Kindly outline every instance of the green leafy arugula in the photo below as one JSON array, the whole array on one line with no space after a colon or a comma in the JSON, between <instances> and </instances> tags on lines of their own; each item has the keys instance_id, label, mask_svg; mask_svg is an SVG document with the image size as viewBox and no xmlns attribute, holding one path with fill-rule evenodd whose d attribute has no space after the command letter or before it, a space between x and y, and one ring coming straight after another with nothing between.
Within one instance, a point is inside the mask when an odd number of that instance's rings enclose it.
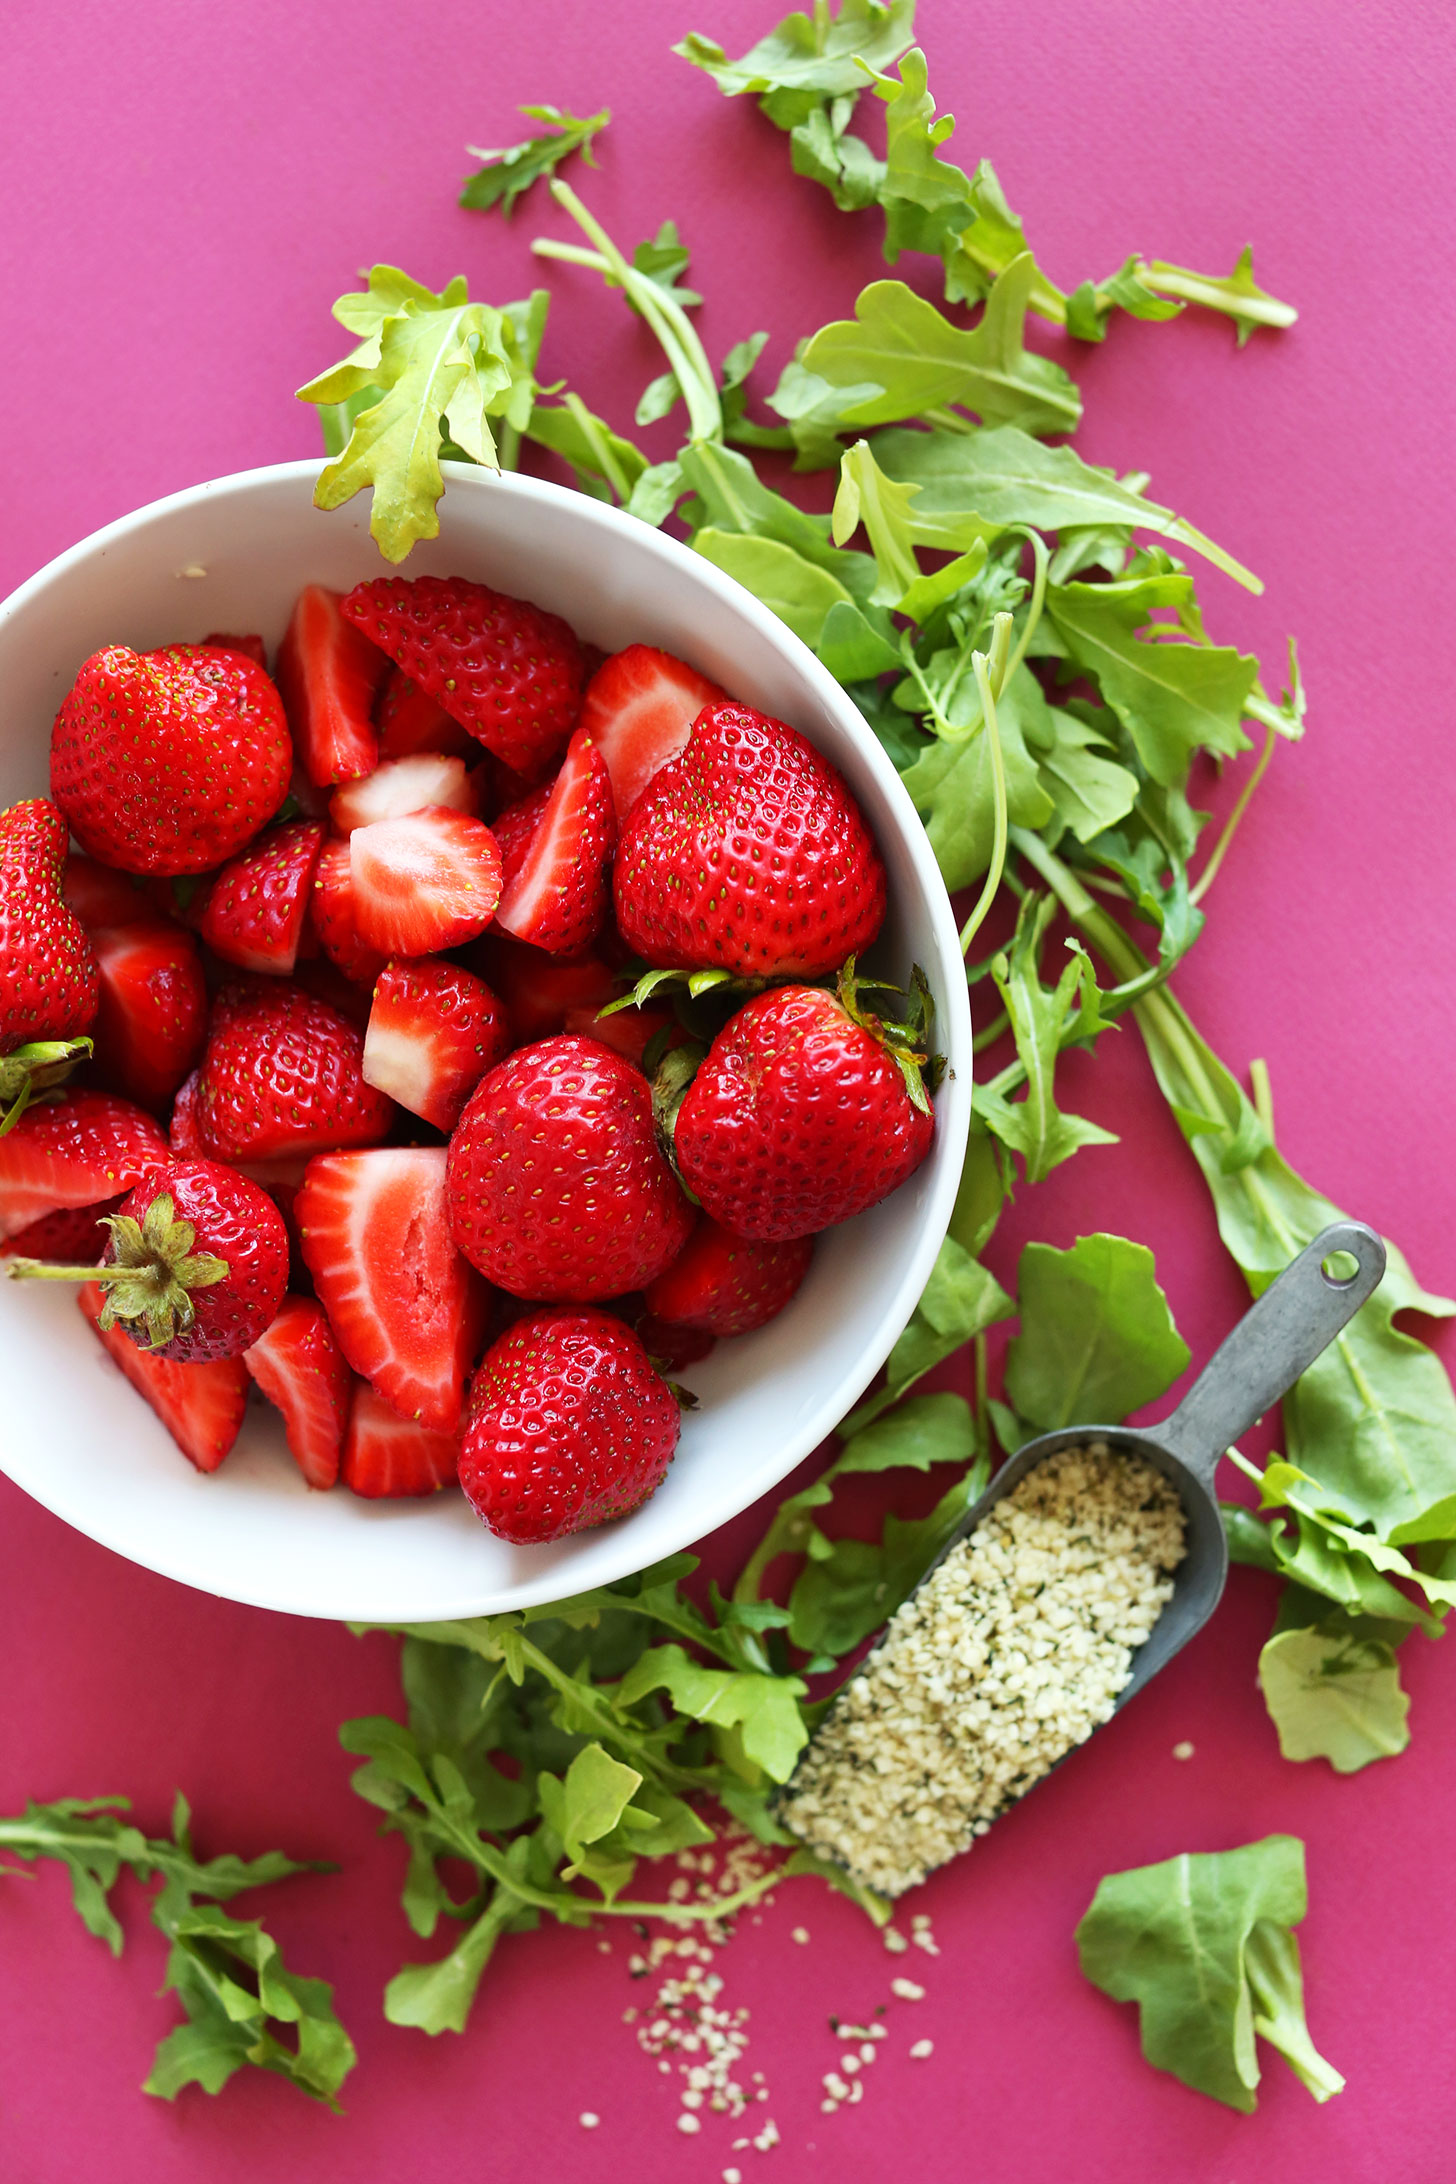
<instances>
[{"instance_id":1,"label":"green leafy arugula","mask_svg":"<svg viewBox=\"0 0 1456 2184\"><path fill-rule=\"evenodd\" d=\"M1063 1250L1033 1242L1024 1246L1018 1274L1019 1332L1009 1345L1005 1389L1020 1418L1039 1432L1092 1422L1117 1422L1164 1393L1186 1368L1191 1354L1176 1330L1148 1248L1125 1238L1098 1232Z\"/></svg>"},{"instance_id":2,"label":"green leafy arugula","mask_svg":"<svg viewBox=\"0 0 1456 2184\"><path fill-rule=\"evenodd\" d=\"M1390 1643L1352 1631L1347 1618L1337 1617L1318 1624L1276 1632L1263 1647L1259 1661L1259 1680L1284 1758L1298 1762L1322 1756L1339 1773L1352 1773L1379 1759L1397 1755L1409 1744L1409 1699L1402 1688L1396 1655Z\"/></svg>"},{"instance_id":3,"label":"green leafy arugula","mask_svg":"<svg viewBox=\"0 0 1456 2184\"><path fill-rule=\"evenodd\" d=\"M240 2069L249 2064L277 2074L331 2107L357 2055L335 2013L329 1983L289 1972L274 1940L258 1922L235 1919L218 1907L240 1893L304 1872L334 1869L272 1852L248 1861L229 1853L201 1862L193 1850L188 1802L178 1793L170 1838L149 1838L126 1818L126 1798L67 1799L28 1805L23 1815L0 1819L0 1849L28 1861L51 1858L68 1868L74 1905L87 1930L120 1956L124 1937L109 1898L125 1868L143 1882L161 1880L151 1902L152 1921L170 1940L164 1988L178 1995L187 2020L162 2039L143 2090L171 2100L192 2082L215 2094Z\"/></svg>"},{"instance_id":4,"label":"green leafy arugula","mask_svg":"<svg viewBox=\"0 0 1456 2184\"><path fill-rule=\"evenodd\" d=\"M563 161L579 150L586 165L596 166L591 140L611 122L610 110L605 108L590 117L576 117L551 104L523 105L516 110L528 119L546 124L542 132L509 148L489 150L470 146L471 155L484 164L462 184L459 201L466 208L485 210L497 206L508 218L517 199L542 177L549 177Z\"/></svg>"},{"instance_id":5,"label":"green leafy arugula","mask_svg":"<svg viewBox=\"0 0 1456 2184\"><path fill-rule=\"evenodd\" d=\"M1299 1948L1293 1933L1308 1909L1303 1842L1278 1834L1231 1851L1187 1854L1104 1878L1075 1933L1082 1971L1091 1982L1118 2001L1135 2001L1139 2008L1143 2054L1150 2063L1243 2113L1255 2110L1261 2073L1257 2039L1275 2047L1317 2102L1341 2092L1345 2081L1316 2051L1306 2025Z\"/></svg>"}]
</instances>

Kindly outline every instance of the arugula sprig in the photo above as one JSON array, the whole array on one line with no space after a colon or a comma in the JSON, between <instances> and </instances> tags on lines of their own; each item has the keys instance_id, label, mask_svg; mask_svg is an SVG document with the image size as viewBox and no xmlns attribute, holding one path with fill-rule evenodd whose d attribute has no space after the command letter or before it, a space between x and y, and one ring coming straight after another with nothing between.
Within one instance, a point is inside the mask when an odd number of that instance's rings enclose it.
<instances>
[{"instance_id":1,"label":"arugula sprig","mask_svg":"<svg viewBox=\"0 0 1456 2184\"><path fill-rule=\"evenodd\" d=\"M75 1908L85 1927L119 1957L124 1937L110 1898L124 1869L144 1883L161 1880L151 1902L151 1920L170 1941L163 1991L176 1993L187 2020L162 2039L143 2090L170 2099L194 2082L213 2094L248 2063L280 2076L331 2107L357 2055L335 2013L329 1983L289 1972L271 1935L257 1922L237 1919L218 1908L239 1894L303 1872L335 1869L272 1851L249 1861L229 1852L202 1862L193 1850L190 1807L180 1792L174 1803L171 1837L150 1838L125 1816L130 1802L122 1797L29 1803L24 1814L0 1819L0 1850L30 1862L49 1858L68 1868Z\"/></svg>"},{"instance_id":2,"label":"arugula sprig","mask_svg":"<svg viewBox=\"0 0 1456 2184\"><path fill-rule=\"evenodd\" d=\"M484 163L462 185L459 201L465 208L484 210L498 206L504 216L509 217L515 203L539 178L552 175L563 161L578 151L588 166L597 165L591 142L611 121L611 110L604 108L589 117L577 117L551 104L521 105L517 110L526 118L546 125L541 132L522 142L501 150L470 147L471 156Z\"/></svg>"}]
</instances>

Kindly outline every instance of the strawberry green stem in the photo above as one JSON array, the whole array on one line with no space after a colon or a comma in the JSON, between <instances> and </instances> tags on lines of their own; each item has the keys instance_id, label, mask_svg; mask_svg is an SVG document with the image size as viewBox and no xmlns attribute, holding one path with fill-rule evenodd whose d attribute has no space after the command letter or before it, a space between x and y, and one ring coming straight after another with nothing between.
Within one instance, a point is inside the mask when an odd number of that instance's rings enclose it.
<instances>
[{"instance_id":1,"label":"strawberry green stem","mask_svg":"<svg viewBox=\"0 0 1456 2184\"><path fill-rule=\"evenodd\" d=\"M21 1257L9 1261L5 1271L9 1279L96 1283L108 1293L98 1325L105 1331L124 1321L145 1347L160 1349L193 1326L196 1315L191 1292L224 1281L229 1271L227 1262L211 1254L193 1254L195 1231L191 1222L176 1219L173 1199L164 1192L152 1201L141 1224L127 1214L104 1217L112 1235L112 1256L104 1265L68 1266Z\"/></svg>"},{"instance_id":2,"label":"strawberry green stem","mask_svg":"<svg viewBox=\"0 0 1456 2184\"><path fill-rule=\"evenodd\" d=\"M6 1110L0 1116L0 1139L13 1129L31 1104L63 1083L77 1063L90 1057L94 1044L88 1036L63 1040L31 1042L0 1058L0 1105Z\"/></svg>"}]
</instances>

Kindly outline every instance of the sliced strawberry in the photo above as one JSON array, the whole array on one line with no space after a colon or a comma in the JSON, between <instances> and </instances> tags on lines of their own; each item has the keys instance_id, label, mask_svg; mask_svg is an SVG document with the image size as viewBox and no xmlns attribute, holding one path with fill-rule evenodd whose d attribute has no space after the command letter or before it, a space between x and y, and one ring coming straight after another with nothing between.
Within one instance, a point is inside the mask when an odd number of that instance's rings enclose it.
<instances>
[{"instance_id":1,"label":"sliced strawberry","mask_svg":"<svg viewBox=\"0 0 1456 2184\"><path fill-rule=\"evenodd\" d=\"M258 633L239 635L215 632L200 640L204 648L240 653L250 659L259 667L267 671L267 656L263 638Z\"/></svg>"},{"instance_id":2,"label":"sliced strawberry","mask_svg":"<svg viewBox=\"0 0 1456 2184\"><path fill-rule=\"evenodd\" d=\"M395 759L426 751L478 759L481 747L462 724L452 719L435 698L427 695L398 666L391 666L377 702L375 719L382 759Z\"/></svg>"},{"instance_id":3,"label":"sliced strawberry","mask_svg":"<svg viewBox=\"0 0 1456 2184\"><path fill-rule=\"evenodd\" d=\"M243 1354L243 1364L266 1398L282 1412L289 1449L309 1486L325 1490L336 1482L354 1382L322 1307L313 1299L288 1295L265 1334Z\"/></svg>"},{"instance_id":4,"label":"sliced strawberry","mask_svg":"<svg viewBox=\"0 0 1456 2184\"><path fill-rule=\"evenodd\" d=\"M109 1234L100 1224L105 1216L116 1211L123 1203L125 1194L92 1206L59 1209L42 1217L5 1239L0 1239L0 1256L15 1255L63 1264L99 1263Z\"/></svg>"},{"instance_id":5,"label":"sliced strawberry","mask_svg":"<svg viewBox=\"0 0 1456 2184\"><path fill-rule=\"evenodd\" d=\"M301 951L293 982L315 997L327 1003L356 1025L361 1032L366 1028L371 1007L372 991L370 985L358 984L346 978L338 967L321 954L305 957ZM382 969L382 961L369 953L368 963Z\"/></svg>"},{"instance_id":6,"label":"sliced strawberry","mask_svg":"<svg viewBox=\"0 0 1456 2184\"><path fill-rule=\"evenodd\" d=\"M489 1295L451 1239L445 1194L446 1148L391 1148L323 1155L311 1164L295 1204L303 1252L345 1357L398 1413L445 1433L459 1427L465 1380L481 1343Z\"/></svg>"},{"instance_id":7,"label":"sliced strawberry","mask_svg":"<svg viewBox=\"0 0 1456 2184\"><path fill-rule=\"evenodd\" d=\"M81 1089L53 1103L32 1105L0 1142L0 1237L9 1237L57 1208L89 1207L130 1190L156 1166L171 1157L167 1141L156 1121L139 1107L110 1093Z\"/></svg>"},{"instance_id":8,"label":"sliced strawberry","mask_svg":"<svg viewBox=\"0 0 1456 2184\"><path fill-rule=\"evenodd\" d=\"M572 957L555 955L490 932L472 950L472 961L502 1001L509 1017L516 1044L528 1043L563 1031L569 1013L580 1009L594 1011L621 994L624 982L595 953Z\"/></svg>"},{"instance_id":9,"label":"sliced strawberry","mask_svg":"<svg viewBox=\"0 0 1456 2184\"><path fill-rule=\"evenodd\" d=\"M209 1157L201 1136L198 1115L198 1099L201 1075L200 1068L194 1068L178 1088L173 1103L168 1133L171 1152L180 1157Z\"/></svg>"},{"instance_id":10,"label":"sliced strawberry","mask_svg":"<svg viewBox=\"0 0 1456 2184\"><path fill-rule=\"evenodd\" d=\"M608 911L610 865L617 832L611 785L601 754L580 729L571 738L565 760L521 848L514 856L503 846L506 863L505 884L496 912L496 924L514 937L552 953L578 954L595 939ZM514 843L517 821L507 812L497 822L497 829ZM539 790L518 812L533 811L540 798Z\"/></svg>"},{"instance_id":11,"label":"sliced strawberry","mask_svg":"<svg viewBox=\"0 0 1456 2184\"><path fill-rule=\"evenodd\" d=\"M345 1486L363 1498L420 1498L457 1483L459 1433L436 1431L397 1415L364 1380L357 1382L342 1454L341 1475Z\"/></svg>"},{"instance_id":12,"label":"sliced strawberry","mask_svg":"<svg viewBox=\"0 0 1456 2184\"><path fill-rule=\"evenodd\" d=\"M138 881L75 851L67 857L62 886L65 902L89 934L106 927L118 928L152 921L157 913Z\"/></svg>"},{"instance_id":13,"label":"sliced strawberry","mask_svg":"<svg viewBox=\"0 0 1456 2184\"><path fill-rule=\"evenodd\" d=\"M444 1132L453 1130L468 1096L483 1075L509 1051L512 1042L507 1012L483 981L460 967L431 957L390 963L377 981L365 1040L362 1070L365 1080Z\"/></svg>"},{"instance_id":14,"label":"sliced strawberry","mask_svg":"<svg viewBox=\"0 0 1456 2184\"><path fill-rule=\"evenodd\" d=\"M99 974L99 1003L94 1027L95 1059L101 1076L121 1093L151 1109L163 1109L200 1057L207 1026L208 995L198 946L187 931L150 915L146 922L98 929L91 937Z\"/></svg>"},{"instance_id":15,"label":"sliced strawberry","mask_svg":"<svg viewBox=\"0 0 1456 2184\"><path fill-rule=\"evenodd\" d=\"M321 822L305 818L266 828L242 854L222 868L212 886L198 927L207 945L225 962L247 970L286 977L296 964L315 873L327 831Z\"/></svg>"},{"instance_id":16,"label":"sliced strawberry","mask_svg":"<svg viewBox=\"0 0 1456 2184\"><path fill-rule=\"evenodd\" d=\"M550 802L555 782L548 780L501 808L490 822L503 861L503 894L522 866Z\"/></svg>"},{"instance_id":17,"label":"sliced strawberry","mask_svg":"<svg viewBox=\"0 0 1456 2184\"><path fill-rule=\"evenodd\" d=\"M77 1292L77 1303L115 1363L144 1398L190 1461L202 1473L215 1471L234 1445L242 1424L248 1394L248 1375L241 1356L193 1364L151 1355L138 1347L120 1323L103 1332L98 1323L106 1298L99 1286L88 1283Z\"/></svg>"},{"instance_id":18,"label":"sliced strawberry","mask_svg":"<svg viewBox=\"0 0 1456 2184\"><path fill-rule=\"evenodd\" d=\"M358 828L349 838L350 868L356 926L361 941L389 956L415 956L455 947L479 934L489 923L499 900L502 880L501 861L493 834L482 822L456 811L435 807Z\"/></svg>"},{"instance_id":19,"label":"sliced strawberry","mask_svg":"<svg viewBox=\"0 0 1456 2184\"><path fill-rule=\"evenodd\" d=\"M331 840L324 845L315 870L310 915L311 926L326 957L351 984L372 989L387 959L385 953L365 945L358 931L349 842Z\"/></svg>"},{"instance_id":20,"label":"sliced strawberry","mask_svg":"<svg viewBox=\"0 0 1456 2184\"><path fill-rule=\"evenodd\" d=\"M608 658L592 677L584 694L580 726L595 741L609 773L619 824L654 774L686 748L694 721L706 705L726 699L727 693L677 657L644 644L634 644Z\"/></svg>"},{"instance_id":21,"label":"sliced strawberry","mask_svg":"<svg viewBox=\"0 0 1456 2184\"><path fill-rule=\"evenodd\" d=\"M375 694L390 665L382 652L340 612L342 595L315 584L305 587L298 600L278 657L277 678L297 756L308 779L320 787L371 773L378 761L378 741L371 717Z\"/></svg>"},{"instance_id":22,"label":"sliced strawberry","mask_svg":"<svg viewBox=\"0 0 1456 2184\"><path fill-rule=\"evenodd\" d=\"M463 758L427 752L383 762L371 775L337 790L331 801L330 814L335 832L345 837L364 825L409 815L430 807L449 808L475 816L479 807Z\"/></svg>"}]
</instances>

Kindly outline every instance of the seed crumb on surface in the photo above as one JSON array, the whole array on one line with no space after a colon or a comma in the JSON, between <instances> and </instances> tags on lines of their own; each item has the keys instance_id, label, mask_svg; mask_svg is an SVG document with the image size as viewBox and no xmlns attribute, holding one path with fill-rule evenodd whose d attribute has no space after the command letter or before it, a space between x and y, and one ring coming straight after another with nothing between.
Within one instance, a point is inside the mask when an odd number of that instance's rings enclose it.
<instances>
[{"instance_id":1,"label":"seed crumb on surface","mask_svg":"<svg viewBox=\"0 0 1456 2184\"><path fill-rule=\"evenodd\" d=\"M677 2127L680 2132L690 2135L698 2133L701 2128L700 2120L696 2115L690 2112L679 2113L677 2120Z\"/></svg>"},{"instance_id":2,"label":"seed crumb on surface","mask_svg":"<svg viewBox=\"0 0 1456 2184\"><path fill-rule=\"evenodd\" d=\"M1172 1751L1172 1755L1176 1760L1183 1761L1190 1760L1194 1755L1196 1746L1190 1741L1184 1740L1175 1745Z\"/></svg>"},{"instance_id":3,"label":"seed crumb on surface","mask_svg":"<svg viewBox=\"0 0 1456 2184\"><path fill-rule=\"evenodd\" d=\"M808 1944L811 1937L808 1929L800 1926L792 1930L791 1938L796 1943L802 1945Z\"/></svg>"},{"instance_id":4,"label":"seed crumb on surface","mask_svg":"<svg viewBox=\"0 0 1456 2184\"><path fill-rule=\"evenodd\" d=\"M590 2130L598 2127L600 2122L599 2114L588 2111L580 2114L579 2123L582 2128Z\"/></svg>"},{"instance_id":5,"label":"seed crumb on surface","mask_svg":"<svg viewBox=\"0 0 1456 2184\"><path fill-rule=\"evenodd\" d=\"M864 1885L896 1897L963 1849L1111 1714L1132 1673L1133 1658L1173 1593L1172 1574L1186 1553L1185 1522L1177 1491L1154 1466L1094 1441L1060 1450L1034 1467L949 1554L892 1619L884 1636L820 1725L780 1803L780 1815L788 1829ZM896 1944L938 1954L928 1918L921 1914Z\"/></svg>"},{"instance_id":6,"label":"seed crumb on surface","mask_svg":"<svg viewBox=\"0 0 1456 2184\"><path fill-rule=\"evenodd\" d=\"M911 2058L916 2059L925 2059L933 2053L933 2041L928 2038L923 2038L913 2043L908 2051Z\"/></svg>"},{"instance_id":7,"label":"seed crumb on surface","mask_svg":"<svg viewBox=\"0 0 1456 2184\"><path fill-rule=\"evenodd\" d=\"M909 1949L909 1942L906 1936L892 1926L887 1926L884 1930L882 1939L886 1950L893 1954L904 1954Z\"/></svg>"},{"instance_id":8,"label":"seed crumb on surface","mask_svg":"<svg viewBox=\"0 0 1456 2184\"><path fill-rule=\"evenodd\" d=\"M920 1984L907 1978L898 1977L891 1982L891 1993L901 2000L916 2001L923 1999L926 1991Z\"/></svg>"},{"instance_id":9,"label":"seed crumb on surface","mask_svg":"<svg viewBox=\"0 0 1456 2184\"><path fill-rule=\"evenodd\" d=\"M723 2170L722 2175L723 2184L742 2184L742 2172L736 2167L730 2167Z\"/></svg>"}]
</instances>

